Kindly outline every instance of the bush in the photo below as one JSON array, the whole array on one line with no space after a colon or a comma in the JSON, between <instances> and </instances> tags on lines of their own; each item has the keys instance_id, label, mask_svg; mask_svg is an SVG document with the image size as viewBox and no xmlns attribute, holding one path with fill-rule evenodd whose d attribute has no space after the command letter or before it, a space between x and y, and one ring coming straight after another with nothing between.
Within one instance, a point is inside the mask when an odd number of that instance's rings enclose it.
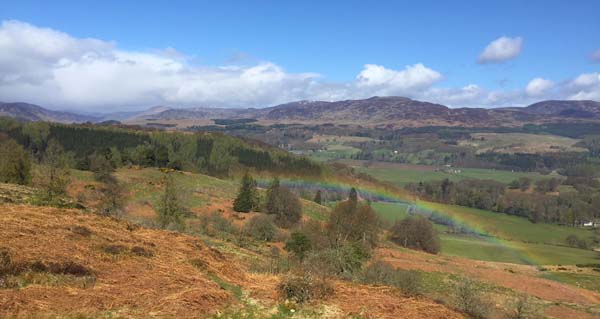
<instances>
[{"instance_id":1,"label":"bush","mask_svg":"<svg viewBox=\"0 0 600 319\"><path fill-rule=\"evenodd\" d=\"M277 229L273 223L271 216L262 215L257 215L252 218L245 224L244 229L244 233L257 240L266 241L272 241L276 237L277 233Z\"/></svg>"},{"instance_id":2,"label":"bush","mask_svg":"<svg viewBox=\"0 0 600 319\"><path fill-rule=\"evenodd\" d=\"M429 253L436 254L440 251L440 241L432 223L420 216L415 217L409 217L397 222L391 229L391 240L396 243L404 247L421 250Z\"/></svg>"},{"instance_id":3,"label":"bush","mask_svg":"<svg viewBox=\"0 0 600 319\"><path fill-rule=\"evenodd\" d=\"M579 237L573 234L572 234L568 236L567 235L566 241L569 246L582 249L587 249L590 247L589 246L586 240Z\"/></svg>"},{"instance_id":4,"label":"bush","mask_svg":"<svg viewBox=\"0 0 600 319\"><path fill-rule=\"evenodd\" d=\"M277 288L284 298L300 303L315 300L322 300L332 295L334 291L333 286L327 281L321 278L316 278L309 275L305 274L301 276L291 276L283 279Z\"/></svg>"},{"instance_id":5,"label":"bush","mask_svg":"<svg viewBox=\"0 0 600 319\"><path fill-rule=\"evenodd\" d=\"M305 258L303 264L304 269L310 273L324 277L334 276L345 279L351 279L362 267L363 262L369 258L367 250L358 243L353 244L347 244L333 248L329 248L311 251Z\"/></svg>"},{"instance_id":6,"label":"bush","mask_svg":"<svg viewBox=\"0 0 600 319\"><path fill-rule=\"evenodd\" d=\"M506 315L506 319L527 319L540 318L539 314L537 310L530 302L528 297L523 296L518 298L510 304L510 309Z\"/></svg>"},{"instance_id":7,"label":"bush","mask_svg":"<svg viewBox=\"0 0 600 319\"><path fill-rule=\"evenodd\" d=\"M422 279L420 274L415 271L409 271L396 269L387 263L380 261L375 261L366 267L359 276L359 281L363 283L370 284L386 285L398 288L404 293L411 296L420 295L422 291Z\"/></svg>"},{"instance_id":8,"label":"bush","mask_svg":"<svg viewBox=\"0 0 600 319\"><path fill-rule=\"evenodd\" d=\"M455 295L458 308L467 314L475 318L484 318L488 315L489 311L489 305L484 302L482 296L481 292L474 281L467 278L462 278L456 287Z\"/></svg>"},{"instance_id":9,"label":"bush","mask_svg":"<svg viewBox=\"0 0 600 319\"><path fill-rule=\"evenodd\" d=\"M239 233L238 228L229 220L223 217L219 212L216 211L209 215L201 215L199 219L200 227L200 231L205 234L211 236L215 236L219 234L223 235L226 234L230 234L235 235Z\"/></svg>"},{"instance_id":10,"label":"bush","mask_svg":"<svg viewBox=\"0 0 600 319\"><path fill-rule=\"evenodd\" d=\"M304 233L298 232L293 232L290 239L286 243L284 248L285 250L293 253L297 257L301 260L303 260L306 254L312 247L310 240Z\"/></svg>"}]
</instances>

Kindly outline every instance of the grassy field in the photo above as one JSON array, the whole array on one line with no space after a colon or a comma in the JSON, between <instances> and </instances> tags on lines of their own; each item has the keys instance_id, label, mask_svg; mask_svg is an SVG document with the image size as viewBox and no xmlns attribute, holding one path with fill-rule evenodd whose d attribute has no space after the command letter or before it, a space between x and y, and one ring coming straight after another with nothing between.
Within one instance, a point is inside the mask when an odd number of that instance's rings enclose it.
<instances>
[{"instance_id":1,"label":"grassy field","mask_svg":"<svg viewBox=\"0 0 600 319\"><path fill-rule=\"evenodd\" d=\"M539 265L552 264L598 263L598 253L592 251L573 248L564 246L566 237L571 234L588 239L592 234L587 230L548 224L534 224L522 218L486 211L442 204L427 203L427 207L451 216L458 220L463 221L477 230L488 233L493 236L489 238L480 238L472 236L451 234L446 233L447 227L440 225L435 225L436 230L441 234L442 254L458 256L475 259L502 262ZM373 202L371 205L384 220L390 222L407 217L407 205L394 203Z\"/></svg>"},{"instance_id":2,"label":"grassy field","mask_svg":"<svg viewBox=\"0 0 600 319\"><path fill-rule=\"evenodd\" d=\"M570 235L576 235L582 238L591 239L593 235L591 230L544 223L539 223L535 224L524 218L477 209L459 206L421 201L418 206L423 206L467 224L479 232L483 232L500 239L528 243L564 245L566 237Z\"/></svg>"},{"instance_id":3,"label":"grassy field","mask_svg":"<svg viewBox=\"0 0 600 319\"><path fill-rule=\"evenodd\" d=\"M448 171L437 170L433 167L396 164L392 164L385 167L380 167L374 166L370 167L358 166L353 166L360 172L366 173L380 180L392 183L401 186L411 183L448 179L452 181L458 181L466 179L482 179L493 180L504 183L509 183L522 177L527 177L533 180L537 180L551 177L542 175L538 173L524 172L517 172L489 169L467 168L457 168L461 173L451 173Z\"/></svg>"},{"instance_id":4,"label":"grassy field","mask_svg":"<svg viewBox=\"0 0 600 319\"><path fill-rule=\"evenodd\" d=\"M600 292L600 273L594 274L582 274L562 272L548 272L541 276L547 279L555 280L559 282L565 283L582 288L598 292Z\"/></svg>"},{"instance_id":5,"label":"grassy field","mask_svg":"<svg viewBox=\"0 0 600 319\"><path fill-rule=\"evenodd\" d=\"M571 151L578 152L582 152L586 149L574 146L580 140L552 135L513 133L475 133L471 135L471 139L461 141L458 145L465 146L469 146L475 148L477 153L482 153L490 151L501 153L525 153L560 152L567 152Z\"/></svg>"}]
</instances>

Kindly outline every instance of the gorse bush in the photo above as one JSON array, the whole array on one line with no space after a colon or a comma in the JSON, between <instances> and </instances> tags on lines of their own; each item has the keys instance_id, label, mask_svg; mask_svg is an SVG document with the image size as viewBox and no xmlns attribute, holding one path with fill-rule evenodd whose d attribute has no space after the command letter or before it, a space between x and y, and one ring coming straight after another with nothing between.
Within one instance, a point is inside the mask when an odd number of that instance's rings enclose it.
<instances>
[{"instance_id":1,"label":"gorse bush","mask_svg":"<svg viewBox=\"0 0 600 319\"><path fill-rule=\"evenodd\" d=\"M409 217L397 222L392 228L390 238L393 242L404 247L421 250L434 254L438 253L440 249L440 240L431 222L420 216L413 217Z\"/></svg>"}]
</instances>

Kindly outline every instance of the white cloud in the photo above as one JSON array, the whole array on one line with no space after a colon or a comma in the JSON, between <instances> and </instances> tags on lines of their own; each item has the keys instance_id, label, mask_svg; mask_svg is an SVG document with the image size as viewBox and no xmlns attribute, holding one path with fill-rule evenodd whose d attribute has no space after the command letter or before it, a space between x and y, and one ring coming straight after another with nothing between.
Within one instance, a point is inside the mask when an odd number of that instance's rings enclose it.
<instances>
[{"instance_id":1,"label":"white cloud","mask_svg":"<svg viewBox=\"0 0 600 319\"><path fill-rule=\"evenodd\" d=\"M525 88L509 90L491 90L472 84L457 88L437 87L445 76L421 63L410 65L398 70L375 64L365 64L352 81L337 83L324 81L319 74L311 72L289 73L273 62L254 62L248 65L207 66L194 63L192 59L173 48L143 52L120 50L114 42L95 39L76 38L62 32L17 21L5 21L0 26L0 102L23 101L57 109L73 109L104 112L140 109L155 105L167 105L177 107L210 106L217 107L262 107L298 100L334 100L367 98L373 96L397 95L454 106L488 107L526 104L548 98L591 99L600 100L600 73L589 73L556 83L546 79L533 79Z\"/></svg>"},{"instance_id":2,"label":"white cloud","mask_svg":"<svg viewBox=\"0 0 600 319\"><path fill-rule=\"evenodd\" d=\"M597 50L591 54L590 59L593 62L600 62L600 49Z\"/></svg>"},{"instance_id":3,"label":"white cloud","mask_svg":"<svg viewBox=\"0 0 600 319\"><path fill-rule=\"evenodd\" d=\"M582 74L567 84L565 89L569 94L567 98L573 100L593 100L600 101L600 73L596 72L594 73L590 73Z\"/></svg>"},{"instance_id":4,"label":"white cloud","mask_svg":"<svg viewBox=\"0 0 600 319\"><path fill-rule=\"evenodd\" d=\"M531 80L526 87L525 90L528 95L534 97L541 96L548 92L548 90L552 89L554 86L554 82L552 81L541 78L538 77Z\"/></svg>"},{"instance_id":5,"label":"white cloud","mask_svg":"<svg viewBox=\"0 0 600 319\"><path fill-rule=\"evenodd\" d=\"M521 53L522 49L523 39L520 37L511 38L509 37L503 36L491 42L484 50L479 57L478 62L481 63L500 63L512 59L516 57Z\"/></svg>"},{"instance_id":6,"label":"white cloud","mask_svg":"<svg viewBox=\"0 0 600 319\"><path fill-rule=\"evenodd\" d=\"M356 78L358 87L364 87L377 88L382 91L387 92L408 92L429 87L442 78L440 73L427 67L420 63L406 66L404 70L397 71L389 69L379 65L371 64L366 64L363 69Z\"/></svg>"}]
</instances>

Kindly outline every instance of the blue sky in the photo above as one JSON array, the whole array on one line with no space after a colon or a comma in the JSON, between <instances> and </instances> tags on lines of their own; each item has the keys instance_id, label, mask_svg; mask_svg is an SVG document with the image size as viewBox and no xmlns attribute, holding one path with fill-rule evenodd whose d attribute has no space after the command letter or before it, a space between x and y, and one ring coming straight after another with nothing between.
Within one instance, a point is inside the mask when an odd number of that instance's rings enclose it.
<instances>
[{"instance_id":1,"label":"blue sky","mask_svg":"<svg viewBox=\"0 0 600 319\"><path fill-rule=\"evenodd\" d=\"M600 1L464 1L460 2L422 1L415 3L395 1L218 1L145 1L21 1L0 1L0 50L5 44L14 54L0 54L0 70L11 77L0 84L0 100L23 99L57 108L79 108L96 110L101 104L112 109L142 108L154 103L184 106L265 106L296 99L322 99L359 98L371 95L402 95L458 106L482 106L521 105L544 98L582 98L600 99ZM141 66L137 71L119 71L120 79L127 73L133 81L158 77L143 87L136 86L129 91L120 88L113 99L90 95L87 99L73 92L90 90L68 87L79 81L66 77L65 60L69 60L69 77L80 75L80 80L99 81L98 86L109 85L97 79L99 73L105 81L108 73L98 65L81 71L83 56L89 57L85 52L95 52L99 56L127 54L127 60ZM14 69L25 49L36 51L21 38L49 29L58 34L44 34L47 39L62 33L73 40L60 44L62 49L39 61L33 59L41 53L32 52L22 64L30 66L25 70ZM151 57L172 59L177 66L168 70L169 85L164 84L155 72L144 77L144 72L157 71L146 64ZM511 52L480 61L486 46L505 36L514 46ZM107 45L99 46L81 43L85 38L93 38ZM43 77L32 80L32 71L48 68ZM16 43L1 42L2 29ZM532 91L525 88L536 78L541 79ZM63 93L58 98L49 93L50 87ZM275 87L275 92L260 86L256 81ZM238 87L245 85L248 92L243 95ZM258 74L255 81L243 77ZM25 88L19 79L29 79ZM409 69L419 63L423 68ZM235 98L220 97L233 93ZM2 71L3 62L10 67ZM144 58L132 56L144 53ZM236 68L225 72L221 68Z\"/></svg>"}]
</instances>

